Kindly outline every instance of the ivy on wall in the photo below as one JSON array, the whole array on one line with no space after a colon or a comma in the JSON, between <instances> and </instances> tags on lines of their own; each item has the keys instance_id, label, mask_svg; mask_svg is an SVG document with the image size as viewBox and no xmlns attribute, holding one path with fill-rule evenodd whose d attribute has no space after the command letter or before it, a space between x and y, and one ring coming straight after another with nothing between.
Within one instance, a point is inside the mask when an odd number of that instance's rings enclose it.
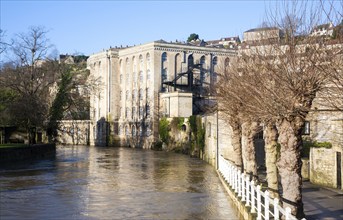
<instances>
[{"instance_id":1,"label":"ivy on wall","mask_svg":"<svg viewBox=\"0 0 343 220\"><path fill-rule=\"evenodd\" d=\"M202 125L201 117L200 116L192 115L189 119L189 123L191 130L193 139L192 140L192 146L193 150L197 148L198 149L203 150L205 145L205 129Z\"/></svg>"},{"instance_id":2,"label":"ivy on wall","mask_svg":"<svg viewBox=\"0 0 343 220\"><path fill-rule=\"evenodd\" d=\"M162 142L167 143L168 143L169 139L170 139L169 132L169 122L166 117L163 117L159 122L159 135Z\"/></svg>"}]
</instances>

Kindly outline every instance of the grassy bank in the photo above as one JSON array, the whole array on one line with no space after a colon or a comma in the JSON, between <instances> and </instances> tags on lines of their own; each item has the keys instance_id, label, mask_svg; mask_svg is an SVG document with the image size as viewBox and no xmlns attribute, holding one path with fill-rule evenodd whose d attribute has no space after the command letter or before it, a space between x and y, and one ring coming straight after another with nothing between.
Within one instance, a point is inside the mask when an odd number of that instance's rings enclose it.
<instances>
[{"instance_id":1,"label":"grassy bank","mask_svg":"<svg viewBox=\"0 0 343 220\"><path fill-rule=\"evenodd\" d=\"M20 144L13 143L9 144L0 144L0 149L3 148L14 148L23 147L27 147L30 145L26 144Z\"/></svg>"}]
</instances>

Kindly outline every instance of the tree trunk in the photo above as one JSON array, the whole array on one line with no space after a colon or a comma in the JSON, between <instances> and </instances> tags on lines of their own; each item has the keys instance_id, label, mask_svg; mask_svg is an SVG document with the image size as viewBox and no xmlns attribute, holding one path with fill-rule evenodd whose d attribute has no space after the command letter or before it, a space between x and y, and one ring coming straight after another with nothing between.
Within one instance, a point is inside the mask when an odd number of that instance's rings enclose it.
<instances>
[{"instance_id":1,"label":"tree trunk","mask_svg":"<svg viewBox=\"0 0 343 220\"><path fill-rule=\"evenodd\" d=\"M234 152L233 158L235 165L241 169L242 172L243 170L242 152L241 141L241 124L237 121L231 120L230 123L232 130L232 144Z\"/></svg>"},{"instance_id":2,"label":"tree trunk","mask_svg":"<svg viewBox=\"0 0 343 220\"><path fill-rule=\"evenodd\" d=\"M243 160L244 170L245 172L253 177L253 179L257 179L257 166L255 152L254 137L257 133L259 127L257 122L246 122L242 124L242 150Z\"/></svg>"},{"instance_id":3,"label":"tree trunk","mask_svg":"<svg viewBox=\"0 0 343 220\"><path fill-rule=\"evenodd\" d=\"M279 198L278 187L278 172L276 163L278 154L277 149L277 145L278 133L276 128L275 125L269 124L268 124L264 127L264 131L265 151L266 163L267 177L267 181L270 194L272 198Z\"/></svg>"},{"instance_id":4,"label":"tree trunk","mask_svg":"<svg viewBox=\"0 0 343 220\"><path fill-rule=\"evenodd\" d=\"M284 207L290 207L293 215L294 215L298 218L304 218L302 195L302 185L301 168L302 164L300 152L300 148L302 144L301 131L301 119L297 118L297 119L291 121L291 122L283 118L278 125L278 129L279 133L278 141L281 146L281 155L279 160L277 164L278 168L281 178L282 190L283 190L282 194Z\"/></svg>"}]
</instances>

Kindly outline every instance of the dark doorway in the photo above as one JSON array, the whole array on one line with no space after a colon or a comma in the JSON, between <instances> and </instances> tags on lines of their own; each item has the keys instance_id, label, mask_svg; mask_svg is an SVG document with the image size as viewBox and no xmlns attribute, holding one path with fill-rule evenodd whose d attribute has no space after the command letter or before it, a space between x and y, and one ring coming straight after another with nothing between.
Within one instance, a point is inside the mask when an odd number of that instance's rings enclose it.
<instances>
[{"instance_id":1,"label":"dark doorway","mask_svg":"<svg viewBox=\"0 0 343 220\"><path fill-rule=\"evenodd\" d=\"M337 161L336 159L337 163L337 188L339 188L339 190L342 186L342 178L341 174L342 170L341 161L341 152L337 152L336 157Z\"/></svg>"},{"instance_id":2,"label":"dark doorway","mask_svg":"<svg viewBox=\"0 0 343 220\"><path fill-rule=\"evenodd\" d=\"M254 138L255 154L257 165L259 169L265 169L265 144L263 136L263 131L261 131L257 133Z\"/></svg>"}]
</instances>

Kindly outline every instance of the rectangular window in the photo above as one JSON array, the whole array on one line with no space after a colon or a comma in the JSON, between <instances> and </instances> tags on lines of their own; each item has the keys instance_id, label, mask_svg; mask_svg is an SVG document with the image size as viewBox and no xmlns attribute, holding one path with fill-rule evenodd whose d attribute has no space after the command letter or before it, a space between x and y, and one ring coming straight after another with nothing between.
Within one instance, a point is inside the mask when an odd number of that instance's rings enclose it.
<instances>
[{"instance_id":1,"label":"rectangular window","mask_svg":"<svg viewBox=\"0 0 343 220\"><path fill-rule=\"evenodd\" d=\"M310 133L310 122L309 121L305 121L303 131L303 135L309 135Z\"/></svg>"}]
</instances>

